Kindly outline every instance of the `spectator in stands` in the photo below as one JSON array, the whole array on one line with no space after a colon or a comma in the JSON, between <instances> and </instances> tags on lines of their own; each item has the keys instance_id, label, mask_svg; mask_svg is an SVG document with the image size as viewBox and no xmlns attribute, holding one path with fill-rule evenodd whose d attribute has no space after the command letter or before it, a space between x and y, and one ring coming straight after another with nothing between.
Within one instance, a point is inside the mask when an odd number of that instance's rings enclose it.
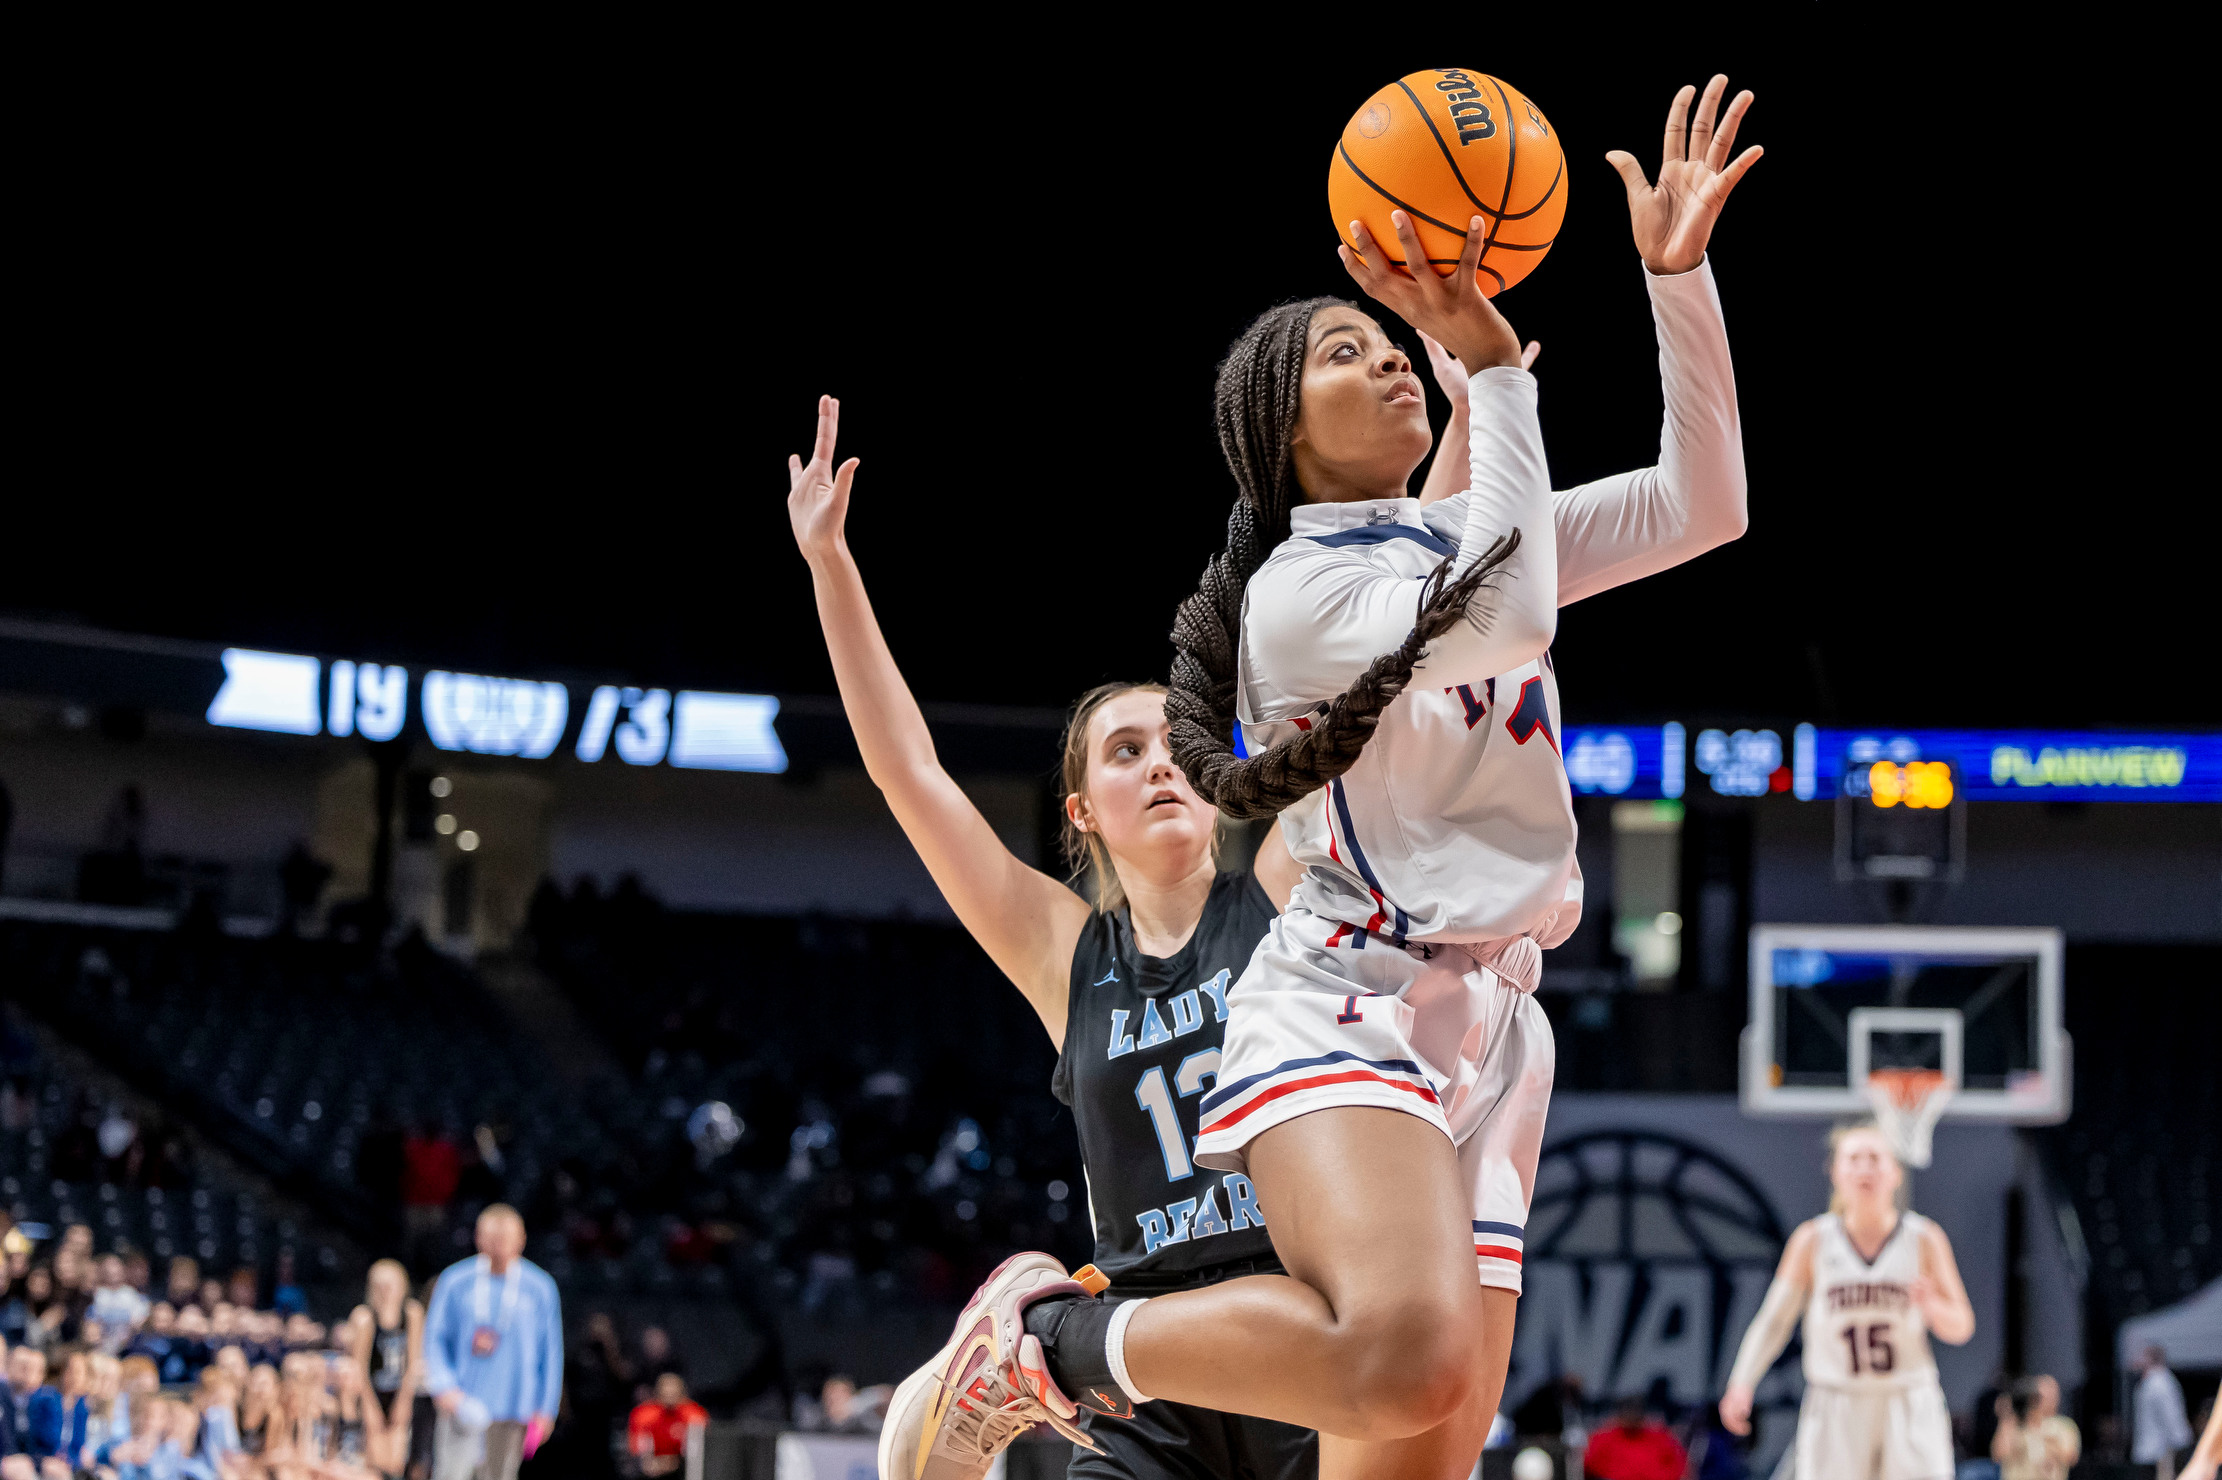
<instances>
[{"instance_id":1,"label":"spectator in stands","mask_svg":"<svg viewBox=\"0 0 2222 1480\"><path fill-rule=\"evenodd\" d=\"M306 1314L308 1309L307 1295L297 1278L295 1251L290 1246L279 1249L274 1268L271 1308L284 1315Z\"/></svg>"},{"instance_id":2,"label":"spectator in stands","mask_svg":"<svg viewBox=\"0 0 2222 1480\"><path fill-rule=\"evenodd\" d=\"M559 1298L553 1279L523 1256L526 1229L516 1210L497 1203L481 1213L475 1227L479 1256L454 1264L440 1275L426 1319L424 1346L425 1387L441 1415L435 1446L434 1480L462 1480L475 1469L482 1480L514 1480L518 1465L552 1430L560 1402L564 1347Z\"/></svg>"},{"instance_id":3,"label":"spectator in stands","mask_svg":"<svg viewBox=\"0 0 2222 1480\"><path fill-rule=\"evenodd\" d=\"M259 1364L251 1370L239 1402L237 1419L242 1452L250 1456L262 1456L269 1450L274 1438L283 1448L284 1426L280 1402L281 1390L278 1370L270 1364Z\"/></svg>"},{"instance_id":4,"label":"spectator in stands","mask_svg":"<svg viewBox=\"0 0 2222 1480\"><path fill-rule=\"evenodd\" d=\"M120 1363L114 1356L96 1352L87 1355L88 1380L87 1415L79 1450L71 1459L81 1469L92 1469L91 1456L111 1441L128 1437L124 1408L120 1401Z\"/></svg>"},{"instance_id":5,"label":"spectator in stands","mask_svg":"<svg viewBox=\"0 0 2222 1480\"><path fill-rule=\"evenodd\" d=\"M61 1409L61 1426L55 1457L70 1471L78 1468L92 1416L90 1356L83 1351L72 1351L65 1357L55 1386Z\"/></svg>"},{"instance_id":6,"label":"spectator in stands","mask_svg":"<svg viewBox=\"0 0 2222 1480\"><path fill-rule=\"evenodd\" d=\"M672 1474L681 1467L690 1430L708 1425L708 1413L689 1398L684 1379L674 1372L666 1372L656 1380L653 1398L634 1407L628 1422L628 1449L637 1457L642 1475L650 1477Z\"/></svg>"},{"instance_id":7,"label":"spectator in stands","mask_svg":"<svg viewBox=\"0 0 2222 1480\"><path fill-rule=\"evenodd\" d=\"M893 1391L887 1384L859 1389L853 1378L840 1374L828 1376L821 1389L819 1403L825 1428L832 1432L877 1433L882 1426Z\"/></svg>"},{"instance_id":8,"label":"spectator in stands","mask_svg":"<svg viewBox=\"0 0 2222 1480\"><path fill-rule=\"evenodd\" d=\"M327 1345L327 1333L325 1327L304 1313L298 1313L284 1318L284 1343L288 1350L302 1350L323 1351Z\"/></svg>"},{"instance_id":9,"label":"spectator in stands","mask_svg":"<svg viewBox=\"0 0 2222 1480\"><path fill-rule=\"evenodd\" d=\"M401 1190L403 1203L405 1256L421 1274L445 1255L449 1205L454 1197L461 1173L460 1152L446 1132L427 1122L403 1140Z\"/></svg>"},{"instance_id":10,"label":"spectator in stands","mask_svg":"<svg viewBox=\"0 0 2222 1480\"><path fill-rule=\"evenodd\" d=\"M243 1312L242 1321L246 1333L260 1359L283 1368L283 1357L287 1354L283 1319L272 1312L250 1310Z\"/></svg>"},{"instance_id":11,"label":"spectator in stands","mask_svg":"<svg viewBox=\"0 0 2222 1480\"><path fill-rule=\"evenodd\" d=\"M475 1127L470 1140L460 1153L455 1196L466 1205L475 1204L483 1205L504 1200L507 1194L504 1180L507 1162L493 1126L482 1123Z\"/></svg>"},{"instance_id":12,"label":"spectator in stands","mask_svg":"<svg viewBox=\"0 0 2222 1480\"><path fill-rule=\"evenodd\" d=\"M228 1302L245 1311L256 1311L260 1309L258 1276L252 1266L240 1265L234 1268L226 1281L225 1294Z\"/></svg>"},{"instance_id":13,"label":"spectator in stands","mask_svg":"<svg viewBox=\"0 0 2222 1480\"><path fill-rule=\"evenodd\" d=\"M2148 1344L2135 1366L2139 1376L2133 1401L2134 1423L2130 1458L2134 1463L2155 1465L2155 1480L2173 1480L2180 1451L2190 1448L2196 1438L2190 1426L2181 1384L2167 1365L2163 1348Z\"/></svg>"},{"instance_id":14,"label":"spectator in stands","mask_svg":"<svg viewBox=\"0 0 2222 1480\"><path fill-rule=\"evenodd\" d=\"M196 1372L210 1360L212 1355L209 1344L210 1327L206 1316L196 1305L187 1305L175 1313L176 1339L186 1345L188 1362Z\"/></svg>"},{"instance_id":15,"label":"spectator in stands","mask_svg":"<svg viewBox=\"0 0 2222 1480\"><path fill-rule=\"evenodd\" d=\"M46 1384L47 1358L44 1352L28 1347L16 1347L7 1353L5 1390L0 1390L0 1455L26 1455L36 1465L59 1452L62 1438L63 1416L60 1394Z\"/></svg>"},{"instance_id":16,"label":"spectator in stands","mask_svg":"<svg viewBox=\"0 0 2222 1480\"><path fill-rule=\"evenodd\" d=\"M649 1401L656 1381L667 1372L685 1376L685 1364L676 1351L667 1331L663 1327L651 1325L642 1330L639 1345L640 1349L639 1360L633 1364L636 1401Z\"/></svg>"},{"instance_id":17,"label":"spectator in stands","mask_svg":"<svg viewBox=\"0 0 2222 1480\"><path fill-rule=\"evenodd\" d=\"M1643 1398L1631 1398L1621 1403L1613 1423L1601 1429L1590 1439L1582 1461L1584 1475L1600 1480L1681 1480L1687 1465L1686 1451L1664 1424L1646 1413Z\"/></svg>"},{"instance_id":18,"label":"spectator in stands","mask_svg":"<svg viewBox=\"0 0 2222 1480\"><path fill-rule=\"evenodd\" d=\"M119 1402L125 1407L127 1423L130 1411L143 1405L159 1394L159 1375L153 1363L144 1357L125 1357L119 1360Z\"/></svg>"},{"instance_id":19,"label":"spectator in stands","mask_svg":"<svg viewBox=\"0 0 2222 1480\"><path fill-rule=\"evenodd\" d=\"M242 1451L238 1425L238 1391L228 1374L213 1366L204 1369L192 1402L199 1415L203 1458L221 1474Z\"/></svg>"},{"instance_id":20,"label":"spectator in stands","mask_svg":"<svg viewBox=\"0 0 2222 1480\"><path fill-rule=\"evenodd\" d=\"M165 1298L180 1312L196 1301L201 1286L198 1262L190 1256L180 1255L170 1261L165 1282Z\"/></svg>"},{"instance_id":21,"label":"spectator in stands","mask_svg":"<svg viewBox=\"0 0 2222 1480\"><path fill-rule=\"evenodd\" d=\"M229 1303L224 1300L222 1283L212 1276L206 1276L201 1279L195 1301L213 1320L219 1307Z\"/></svg>"},{"instance_id":22,"label":"spectator in stands","mask_svg":"<svg viewBox=\"0 0 2222 1480\"><path fill-rule=\"evenodd\" d=\"M1992 1443L1992 1458L2000 1464L2002 1480L2064 1480L2081 1455L2081 1435L2073 1420L2058 1412L2059 1388L2055 1378L2043 1374L2016 1385L2013 1392L1998 1399L1997 1414L1999 1424Z\"/></svg>"},{"instance_id":23,"label":"spectator in stands","mask_svg":"<svg viewBox=\"0 0 2222 1480\"><path fill-rule=\"evenodd\" d=\"M606 1439L631 1400L631 1366L625 1356L615 1324L608 1312L596 1311L586 1317L581 1340L572 1352L566 1369L565 1392L572 1412L566 1446L572 1451L570 1471L603 1478L614 1475Z\"/></svg>"},{"instance_id":24,"label":"spectator in stands","mask_svg":"<svg viewBox=\"0 0 2222 1480\"><path fill-rule=\"evenodd\" d=\"M216 1346L211 1365L228 1376L243 1396L251 1369L243 1348L236 1343L224 1343Z\"/></svg>"},{"instance_id":25,"label":"spectator in stands","mask_svg":"<svg viewBox=\"0 0 2222 1480\"><path fill-rule=\"evenodd\" d=\"M0 1342L10 1345L21 1344L33 1313L25 1292L24 1284L4 1268L0 1268Z\"/></svg>"},{"instance_id":26,"label":"spectator in stands","mask_svg":"<svg viewBox=\"0 0 2222 1480\"><path fill-rule=\"evenodd\" d=\"M93 1451L93 1469L98 1473L113 1473L121 1480L152 1480L154 1455L166 1435L157 1404L152 1400L137 1405L137 1411L121 1421L124 1426L117 1435Z\"/></svg>"},{"instance_id":27,"label":"spectator in stands","mask_svg":"<svg viewBox=\"0 0 2222 1480\"><path fill-rule=\"evenodd\" d=\"M89 1311L92 1318L99 1321L113 1349L118 1351L150 1314L150 1306L146 1297L129 1284L124 1258L111 1252L98 1261L96 1283Z\"/></svg>"},{"instance_id":28,"label":"spectator in stands","mask_svg":"<svg viewBox=\"0 0 2222 1480\"><path fill-rule=\"evenodd\" d=\"M377 1394L371 1389L363 1366L350 1356L336 1356L329 1361L330 1398L329 1411L333 1436L326 1459L339 1467L342 1480L359 1475L365 1480L374 1480L377 1473L397 1473L401 1463L387 1464L389 1458L406 1461L406 1435L389 1436L384 1412ZM403 1440L397 1448L392 1442L393 1437Z\"/></svg>"},{"instance_id":29,"label":"spectator in stands","mask_svg":"<svg viewBox=\"0 0 2222 1480\"><path fill-rule=\"evenodd\" d=\"M16 1343L43 1350L74 1339L76 1325L66 1300L58 1293L51 1267L39 1264L28 1271L23 1283L24 1299L32 1315Z\"/></svg>"}]
</instances>

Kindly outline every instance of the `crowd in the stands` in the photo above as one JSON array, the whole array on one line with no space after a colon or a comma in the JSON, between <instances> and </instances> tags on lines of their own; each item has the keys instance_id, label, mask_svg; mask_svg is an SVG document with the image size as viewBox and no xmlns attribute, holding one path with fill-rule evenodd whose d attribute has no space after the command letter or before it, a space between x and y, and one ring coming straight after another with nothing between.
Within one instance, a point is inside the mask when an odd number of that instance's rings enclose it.
<instances>
[{"instance_id":1,"label":"crowd in the stands","mask_svg":"<svg viewBox=\"0 0 2222 1480\"><path fill-rule=\"evenodd\" d=\"M19 1225L0 1212L0 1328L7 1392L0 1399L0 1477L13 1480L91 1475L126 1480L257 1480L263 1476L363 1480L401 1471L406 1454L406 1417L398 1427L401 1450L364 1360L366 1308L335 1331L312 1319L288 1257L279 1257L275 1285L264 1300L256 1270L240 1267L219 1280L187 1256L172 1258L158 1280L145 1255L125 1248L96 1254L92 1228L76 1223L54 1236L40 1225Z\"/></svg>"}]
</instances>

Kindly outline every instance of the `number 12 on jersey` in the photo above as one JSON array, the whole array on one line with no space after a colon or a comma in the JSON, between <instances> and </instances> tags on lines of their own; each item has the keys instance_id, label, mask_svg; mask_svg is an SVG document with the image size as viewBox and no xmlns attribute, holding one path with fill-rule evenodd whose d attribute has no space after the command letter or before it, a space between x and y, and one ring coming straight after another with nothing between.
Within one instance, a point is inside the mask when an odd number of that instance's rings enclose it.
<instances>
[{"instance_id":1,"label":"number 12 on jersey","mask_svg":"<svg viewBox=\"0 0 2222 1480\"><path fill-rule=\"evenodd\" d=\"M1189 1144L1184 1134L1173 1091L1163 1066L1152 1067L1138 1081L1135 1099L1149 1117L1161 1151L1169 1181L1180 1181L1194 1174ZM1188 1055L1174 1072L1173 1079L1181 1099L1201 1093L1205 1076L1216 1076L1221 1057L1221 1049L1213 1048Z\"/></svg>"},{"instance_id":2,"label":"number 12 on jersey","mask_svg":"<svg viewBox=\"0 0 2222 1480\"><path fill-rule=\"evenodd\" d=\"M1840 1334L1847 1347L1851 1375L1858 1376L1864 1371L1870 1375L1887 1374L1895 1368L1895 1353L1889 1338L1890 1330L1888 1323L1873 1323L1864 1328L1865 1367L1862 1366L1862 1328L1856 1324L1844 1327Z\"/></svg>"}]
</instances>

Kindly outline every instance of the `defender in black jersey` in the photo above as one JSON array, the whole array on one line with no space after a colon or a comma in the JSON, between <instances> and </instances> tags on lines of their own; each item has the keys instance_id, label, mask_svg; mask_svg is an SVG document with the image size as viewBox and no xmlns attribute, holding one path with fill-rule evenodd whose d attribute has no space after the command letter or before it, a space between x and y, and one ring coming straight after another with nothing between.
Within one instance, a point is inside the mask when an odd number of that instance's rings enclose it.
<instances>
[{"instance_id":1,"label":"defender in black jersey","mask_svg":"<svg viewBox=\"0 0 2222 1480\"><path fill-rule=\"evenodd\" d=\"M1193 1160L1200 1101L1215 1081L1227 1011L1225 995L1278 911L1252 873L1219 873L1190 941L1168 959L1143 954L1122 911L1096 911L1085 924L1072 958L1067 1031L1052 1083L1058 1098L1073 1108L1086 1168L1098 1268L1114 1295L1151 1296L1248 1274L1282 1273L1248 1177L1197 1167ZM1157 1475L1277 1480L1317 1474L1317 1435L1289 1424L1155 1401L1133 1408L1133 1418L1090 1420L1089 1433L1107 1453L1076 1452L1068 1475L1096 1480Z\"/></svg>"},{"instance_id":2,"label":"defender in black jersey","mask_svg":"<svg viewBox=\"0 0 2222 1480\"><path fill-rule=\"evenodd\" d=\"M1093 902L1015 857L938 763L930 735L881 635L843 535L853 463L833 468L837 404L825 398L812 461L791 460L790 520L808 562L838 684L867 768L956 914L1034 1008L1061 1051L1053 1088L1075 1112L1089 1185L1098 1271L1118 1294L1155 1295L1281 1269L1248 1178L1196 1167L1197 1110L1216 1073L1228 1011L1226 996L1299 874L1276 829L1260 850L1254 873L1217 872L1214 856L1215 811L1201 801L1171 759L1160 685L1102 685L1076 705L1065 750L1066 849L1089 873ZM1007 1260L965 1310L948 1346L895 1393L881 1441L880 1472L891 1480L978 1480L1014 1435L1045 1419L1079 1441L1069 1474L1089 1480L1298 1480L1318 1474L1317 1436L1293 1425L1128 1395L1109 1374L1086 1391L1087 1413L1003 1377L1020 1345L1005 1308L1055 1289L1081 1291L1056 1261L1038 1253Z\"/></svg>"}]
</instances>

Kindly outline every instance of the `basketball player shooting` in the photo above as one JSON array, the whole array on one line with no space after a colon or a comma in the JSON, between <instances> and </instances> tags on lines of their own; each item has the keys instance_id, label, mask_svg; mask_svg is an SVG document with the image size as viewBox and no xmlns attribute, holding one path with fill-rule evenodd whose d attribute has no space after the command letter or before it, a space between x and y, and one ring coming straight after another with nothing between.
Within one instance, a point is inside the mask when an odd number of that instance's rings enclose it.
<instances>
[{"instance_id":1,"label":"basketball player shooting","mask_svg":"<svg viewBox=\"0 0 2222 1480\"><path fill-rule=\"evenodd\" d=\"M1947 1237L1937 1224L1901 1207L1905 1171L1888 1138L1872 1123L1857 1123L1832 1135L1830 1211L1799 1226L1790 1239L1759 1312L1744 1336L1719 1412L1734 1434L1749 1434L1756 1386L1785 1347L1802 1314L1805 1393L1797 1428L1795 1470L1798 1480L1942 1480L1955 1472L1950 1416L1929 1344L1930 1336L1957 1346L1972 1338L1976 1321Z\"/></svg>"},{"instance_id":2,"label":"basketball player shooting","mask_svg":"<svg viewBox=\"0 0 2222 1480\"><path fill-rule=\"evenodd\" d=\"M1475 284L1488 233L1476 213L1451 275L1401 273L1388 260L1429 262L1408 211L1391 211L1397 255L1363 232L1343 261L1368 294L1444 345L1468 373L1466 491L1421 507L1408 482L1435 443L1410 359L1356 303L1324 297L1272 308L1239 337L1221 368L1215 411L1237 493L1224 550L1175 621L1176 666L1166 707L1173 754L1199 797L1242 816L1273 816L1305 876L1234 988L1216 1085L1202 1100L1195 1163L1251 1177L1285 1271L1131 1300L1044 1278L1043 1256L1015 1261L972 1296L951 1345L898 1389L882 1440L882 1480L976 1480L1024 1423L1165 1401L1318 1428L1325 1480L1461 1480L1471 1474L1504 1382L1519 1287L1521 1242L1552 1077L1552 1031L1533 998L1542 952L1574 930L1581 896L1550 649L1558 607L1680 564L1743 533L1745 486L1733 371L1705 249L1730 189L1758 155L1729 153L1749 93L1720 113L1726 78L1675 98L1657 185L1627 162L1630 222L1658 333L1666 414L1660 464L1554 493L1521 342ZM996 1404L992 1434L966 1406Z\"/></svg>"}]
</instances>

